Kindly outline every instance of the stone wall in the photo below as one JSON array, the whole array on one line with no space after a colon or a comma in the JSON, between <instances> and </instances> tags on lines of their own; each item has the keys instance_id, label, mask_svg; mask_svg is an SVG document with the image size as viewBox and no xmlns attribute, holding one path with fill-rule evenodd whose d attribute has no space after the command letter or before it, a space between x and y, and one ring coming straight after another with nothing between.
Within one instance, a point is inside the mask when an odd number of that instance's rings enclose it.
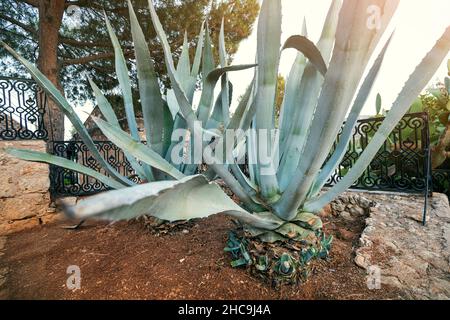
<instances>
[{"instance_id":1,"label":"stone wall","mask_svg":"<svg viewBox=\"0 0 450 320\"><path fill-rule=\"evenodd\" d=\"M28 140L26 141L0 141L0 234L6 234L44 223L54 219L55 215L50 208L50 199L49 186L50 186L48 165L24 161L11 157L4 152L4 147L11 147L45 152L46 146L44 141L38 141Z\"/></svg>"},{"instance_id":2,"label":"stone wall","mask_svg":"<svg viewBox=\"0 0 450 320\"><path fill-rule=\"evenodd\" d=\"M359 245L356 249L355 256L355 263L368 272L367 280L374 290L381 289L386 285L398 288L405 294L407 299L450 299L450 206L446 195L436 193L429 199L427 213L427 224L422 226L422 217L424 205L424 195L393 194L383 193L363 193L347 192L330 204L333 215L351 222L357 219L365 219L365 228L359 240Z\"/></svg>"}]
</instances>

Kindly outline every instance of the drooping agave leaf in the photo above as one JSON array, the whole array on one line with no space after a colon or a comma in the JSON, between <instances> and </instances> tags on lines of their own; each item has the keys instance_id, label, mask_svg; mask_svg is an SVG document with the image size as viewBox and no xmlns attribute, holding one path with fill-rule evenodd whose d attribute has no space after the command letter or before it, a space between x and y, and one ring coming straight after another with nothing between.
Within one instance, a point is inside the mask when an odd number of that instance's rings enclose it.
<instances>
[{"instance_id":1,"label":"drooping agave leaf","mask_svg":"<svg viewBox=\"0 0 450 320\"><path fill-rule=\"evenodd\" d=\"M278 72L280 54L281 38L281 0L272 0L262 2L258 23L257 38L257 57L258 69L256 81L257 90L255 100L257 112L255 118L254 124L257 132L266 132L267 136L265 138L268 151L272 152L272 138L269 136L274 128L274 109L277 86ZM271 173L272 164L262 163L260 151L257 155L258 165L258 172L262 196L268 199L274 198L278 192L278 184L275 172ZM260 140L262 135L258 134L257 139L257 145L261 146Z\"/></svg>"},{"instance_id":2,"label":"drooping agave leaf","mask_svg":"<svg viewBox=\"0 0 450 320\"><path fill-rule=\"evenodd\" d=\"M49 80L33 65L17 53L2 41L0 41L0 44L18 60L30 73L39 86L51 97L65 115L69 119L92 154L93 156L99 163L115 180L119 181L125 185L133 185L134 183L121 175L113 168L108 163L99 152L82 122L73 109L61 93L50 80Z\"/></svg>"},{"instance_id":3,"label":"drooping agave leaf","mask_svg":"<svg viewBox=\"0 0 450 320\"><path fill-rule=\"evenodd\" d=\"M90 85L93 90L95 98L96 98L97 104L102 114L109 123L119 129L121 128L118 120L111 105L96 84L89 78L88 79ZM143 168L136 160L136 159L125 152L124 154L127 159L132 167L141 179L148 179L145 172Z\"/></svg>"},{"instance_id":4,"label":"drooping agave leaf","mask_svg":"<svg viewBox=\"0 0 450 320\"><path fill-rule=\"evenodd\" d=\"M18 149L12 148L6 148L5 151L10 155L18 158L23 160L37 162L45 163L54 165L90 176L94 178L108 186L115 189L120 189L125 186L118 182L113 179L102 174L97 171L85 166L70 160L60 157L52 155L47 153L29 150Z\"/></svg>"},{"instance_id":5,"label":"drooping agave leaf","mask_svg":"<svg viewBox=\"0 0 450 320\"><path fill-rule=\"evenodd\" d=\"M220 77L228 72L245 70L252 68L256 66L255 64L251 64L247 65L237 65L220 68L215 69L208 74L204 81L202 93L198 109L199 120L205 125L211 113L213 103L214 93L214 89Z\"/></svg>"},{"instance_id":6,"label":"drooping agave leaf","mask_svg":"<svg viewBox=\"0 0 450 320\"><path fill-rule=\"evenodd\" d=\"M128 0L128 5L131 24L131 29L136 58L136 64L139 86L139 90L147 142L153 150L162 156L164 151L163 141L164 129L164 115L165 103L162 98L160 88L146 40L130 1Z\"/></svg>"},{"instance_id":7,"label":"drooping agave leaf","mask_svg":"<svg viewBox=\"0 0 450 320\"><path fill-rule=\"evenodd\" d=\"M303 54L316 68L324 77L327 71L327 67L319 49L306 37L301 35L295 35L288 38L284 44L283 49L293 48L297 50Z\"/></svg>"},{"instance_id":8,"label":"drooping agave leaf","mask_svg":"<svg viewBox=\"0 0 450 320\"><path fill-rule=\"evenodd\" d=\"M308 62L304 68L300 77L294 77L293 80L298 82L293 84L297 87L287 98L286 103L283 107L289 112L283 124L286 127L285 132L281 132L284 138L281 142L280 149L280 162L277 175L279 179L281 191L284 191L292 180L291 178L302 158L301 156L304 150L316 108L318 99L324 79L323 75L319 72L316 66L312 62ZM322 33L317 46L321 53L324 61L328 64L332 51L338 22L339 12L341 5L341 0L334 0L329 9L323 28ZM292 102L293 106L287 104ZM287 85L292 87L292 84Z\"/></svg>"},{"instance_id":9,"label":"drooping agave leaf","mask_svg":"<svg viewBox=\"0 0 450 320\"><path fill-rule=\"evenodd\" d=\"M344 119L366 67L375 47L388 24L398 5L398 0L349 0L344 2L340 12L333 53L329 67L322 87L308 135L299 164L296 169L291 181L277 204L277 210L291 216L295 214L298 208L305 200L320 169L327 157L329 152L342 125ZM381 10L381 25L376 28L368 28L367 21L367 8L375 3Z\"/></svg>"},{"instance_id":10,"label":"drooping agave leaf","mask_svg":"<svg viewBox=\"0 0 450 320\"><path fill-rule=\"evenodd\" d=\"M449 26L433 48L416 68L405 84L399 95L393 104L385 119L368 145L357 161L343 179L324 194L317 198L309 201L305 204L304 209L311 212L316 212L322 208L325 204L330 202L337 196L343 192L353 184L364 171L369 163L375 156L391 132L407 111L416 98L435 73L450 50L450 28Z\"/></svg>"},{"instance_id":11,"label":"drooping agave leaf","mask_svg":"<svg viewBox=\"0 0 450 320\"><path fill-rule=\"evenodd\" d=\"M392 35L391 35L371 68L362 85L354 102L341 134L338 145L330 158L322 169L316 180L310 195L315 196L325 184L328 179L341 162L346 152L352 136L353 130L356 124L361 111L365 104L381 67L383 59L392 38Z\"/></svg>"},{"instance_id":12,"label":"drooping agave leaf","mask_svg":"<svg viewBox=\"0 0 450 320\"><path fill-rule=\"evenodd\" d=\"M279 222L272 219L262 219L255 215L250 214L241 208L231 199L227 196L217 184L208 182L203 175L184 177L181 181L162 181L145 184L117 191L111 191L102 193L79 202L76 206L66 208L66 214L70 217L80 219L94 218L114 221L131 219L144 215L151 215L160 219L169 221L186 220L205 217L219 213L225 213L237 218L246 223L271 230L279 227Z\"/></svg>"},{"instance_id":13,"label":"drooping agave leaf","mask_svg":"<svg viewBox=\"0 0 450 320\"><path fill-rule=\"evenodd\" d=\"M125 112L126 114L128 125L131 135L136 141L140 141L137 126L134 110L133 103L131 82L129 77L127 64L122 50L120 44L114 32L105 11L104 16L107 28L114 50L116 73L122 93L124 101Z\"/></svg>"},{"instance_id":14,"label":"drooping agave leaf","mask_svg":"<svg viewBox=\"0 0 450 320\"><path fill-rule=\"evenodd\" d=\"M168 174L177 179L181 179L185 176L175 168L157 153L150 148L143 144L134 140L128 133L113 126L99 118L93 117L94 121L106 137L120 148L147 164Z\"/></svg>"},{"instance_id":15,"label":"drooping agave leaf","mask_svg":"<svg viewBox=\"0 0 450 320\"><path fill-rule=\"evenodd\" d=\"M297 98L299 89L303 74L307 61L305 56L300 52L298 52L295 60L291 67L288 77L287 77L284 95L280 113L279 129L280 131L280 156L282 156L286 147L286 141L289 134L290 134L293 123L291 120L295 107L298 107L297 102L298 104ZM306 21L304 18L301 36L302 35L307 37L307 30Z\"/></svg>"}]
</instances>

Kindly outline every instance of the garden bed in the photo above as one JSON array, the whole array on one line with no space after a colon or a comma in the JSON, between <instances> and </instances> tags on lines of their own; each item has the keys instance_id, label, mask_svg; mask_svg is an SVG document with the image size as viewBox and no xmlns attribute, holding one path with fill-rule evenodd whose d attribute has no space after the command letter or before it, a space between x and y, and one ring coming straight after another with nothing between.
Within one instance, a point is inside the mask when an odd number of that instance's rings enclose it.
<instances>
[{"instance_id":1,"label":"garden bed","mask_svg":"<svg viewBox=\"0 0 450 320\"><path fill-rule=\"evenodd\" d=\"M8 236L0 267L9 269L3 288L1 298L20 299L396 299L404 297L399 290L385 284L378 290L369 290L366 283L366 272L354 264L355 250L364 227L364 218L350 222L335 218L328 210L324 214L324 231L335 236L329 260L314 262L313 271L307 281L296 287L290 286L274 289L249 275L245 268L236 269L230 266L231 257L223 251L229 231L234 227L230 218L220 215L201 220L184 230L171 234L161 235L153 234L139 221L118 223L112 225L96 222L88 222L79 230L67 230L60 228L68 223L61 222L40 226ZM78 265L81 271L81 289L74 291L67 290L66 281L69 275L65 272L70 265Z\"/></svg>"}]
</instances>

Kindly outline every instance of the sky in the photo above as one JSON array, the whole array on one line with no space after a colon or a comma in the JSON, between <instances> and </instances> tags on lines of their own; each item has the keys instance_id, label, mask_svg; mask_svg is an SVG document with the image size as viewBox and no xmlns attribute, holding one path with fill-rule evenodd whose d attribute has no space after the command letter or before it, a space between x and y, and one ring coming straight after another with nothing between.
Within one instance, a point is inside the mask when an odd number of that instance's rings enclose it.
<instances>
[{"instance_id":1,"label":"sky","mask_svg":"<svg viewBox=\"0 0 450 320\"><path fill-rule=\"evenodd\" d=\"M375 115L375 101L377 93L381 93L384 109L388 109L397 96L409 76L439 38L450 23L450 0L401 0L395 16L385 33L386 37L395 26L395 34L387 52L377 80L363 110L362 115ZM291 35L300 34L303 18L306 18L309 39L316 43L319 38L322 28L331 0L282 0L282 12L283 16L282 31L282 44ZM257 25L255 24L252 35L247 39L242 41L232 64L245 64L254 62L256 50L256 37ZM242 71L230 74L230 80L234 86L232 109L236 107L238 97L242 95L253 76L253 71ZM279 73L286 77L295 58L297 52L293 49L284 50L280 63ZM447 73L447 62L450 58L449 54L430 83L435 83L438 79L443 80ZM376 56L381 47L375 52Z\"/></svg>"}]
</instances>

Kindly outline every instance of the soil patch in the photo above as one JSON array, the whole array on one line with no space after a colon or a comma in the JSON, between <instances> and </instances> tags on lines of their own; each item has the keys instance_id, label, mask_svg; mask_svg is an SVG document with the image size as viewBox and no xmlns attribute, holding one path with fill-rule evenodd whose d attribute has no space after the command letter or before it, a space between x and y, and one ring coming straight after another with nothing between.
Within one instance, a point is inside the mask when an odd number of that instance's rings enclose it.
<instances>
[{"instance_id":1,"label":"soil patch","mask_svg":"<svg viewBox=\"0 0 450 320\"><path fill-rule=\"evenodd\" d=\"M354 253L360 234L364 227L364 221L346 223L325 212L323 219L325 232L335 237L329 259L317 264L307 282L295 287L289 286L276 290L249 275L245 269L235 269L230 266L231 256L223 251L229 231L234 227L229 217L218 215L197 221L188 231L171 233L163 236L151 234L141 221L125 222L111 224L89 221L78 230L65 230L61 228L68 222L59 222L19 232L8 236L5 251L0 261L0 267L8 267L9 273L5 284L6 298L13 299L301 299L397 299L403 296L399 290L384 284L380 290L368 290L366 283L366 272L354 264ZM72 292L66 286L67 268L72 265L79 266L81 271L81 289Z\"/></svg>"}]
</instances>

